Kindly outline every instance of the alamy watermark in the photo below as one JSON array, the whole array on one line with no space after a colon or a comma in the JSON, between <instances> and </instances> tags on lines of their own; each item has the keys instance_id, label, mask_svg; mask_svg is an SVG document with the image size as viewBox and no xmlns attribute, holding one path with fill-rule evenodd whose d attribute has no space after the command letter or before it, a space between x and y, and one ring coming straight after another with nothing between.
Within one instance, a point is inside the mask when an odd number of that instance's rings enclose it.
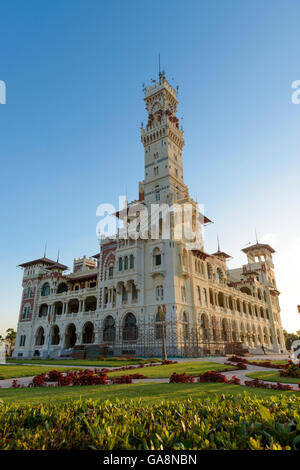
<instances>
[{"instance_id":1,"label":"alamy watermark","mask_svg":"<svg viewBox=\"0 0 300 470\"><path fill-rule=\"evenodd\" d=\"M294 80L291 85L291 88L295 90L292 94L291 96L291 100L293 104L300 104L300 80Z\"/></svg>"},{"instance_id":2,"label":"alamy watermark","mask_svg":"<svg viewBox=\"0 0 300 470\"><path fill-rule=\"evenodd\" d=\"M170 240L183 240L191 245L190 249L198 247L203 244L201 227L204 223L203 206L200 211L199 204L185 203L175 203L171 204L163 203L153 203L146 206L144 203L137 201L128 205L126 196L119 196L119 210L117 210L112 204L103 203L98 206L95 214L102 219L97 223L96 231L98 238L106 238L123 240L130 239L135 240L139 239L148 240L148 239L155 240L159 239Z\"/></svg>"},{"instance_id":3,"label":"alamy watermark","mask_svg":"<svg viewBox=\"0 0 300 470\"><path fill-rule=\"evenodd\" d=\"M6 83L2 80L0 80L0 104L6 104Z\"/></svg>"}]
</instances>

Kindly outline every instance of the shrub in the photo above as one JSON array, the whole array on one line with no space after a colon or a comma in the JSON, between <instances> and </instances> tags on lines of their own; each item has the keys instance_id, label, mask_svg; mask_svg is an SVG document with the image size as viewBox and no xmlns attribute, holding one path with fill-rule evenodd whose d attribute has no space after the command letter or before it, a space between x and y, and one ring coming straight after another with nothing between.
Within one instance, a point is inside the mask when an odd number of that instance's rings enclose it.
<instances>
[{"instance_id":1,"label":"shrub","mask_svg":"<svg viewBox=\"0 0 300 470\"><path fill-rule=\"evenodd\" d=\"M280 375L281 376L285 377L300 378L300 366L292 363L289 363L287 368L279 371Z\"/></svg>"},{"instance_id":2,"label":"shrub","mask_svg":"<svg viewBox=\"0 0 300 470\"><path fill-rule=\"evenodd\" d=\"M192 375L188 375L185 373L181 374L177 374L175 371L171 376L169 380L169 383L190 383L194 382L194 376Z\"/></svg>"},{"instance_id":3,"label":"shrub","mask_svg":"<svg viewBox=\"0 0 300 470\"><path fill-rule=\"evenodd\" d=\"M257 378L256 378L252 380L247 380L245 381L245 385L251 387L255 387L268 389L281 390L289 391L294 389L289 385L287 384L283 384L279 382L278 382L275 384L270 384L260 380Z\"/></svg>"},{"instance_id":4,"label":"shrub","mask_svg":"<svg viewBox=\"0 0 300 470\"><path fill-rule=\"evenodd\" d=\"M208 371L204 373L199 375L199 382L207 382L205 383L215 382L226 383L226 379L225 375L215 371Z\"/></svg>"},{"instance_id":5,"label":"shrub","mask_svg":"<svg viewBox=\"0 0 300 470\"><path fill-rule=\"evenodd\" d=\"M216 450L220 449L233 450L299 450L299 399L295 394L259 398L254 396L212 396L199 399L188 400L160 401L154 404L128 401L103 402L99 400L83 400L66 403L43 403L39 405L24 405L0 402L0 449L5 450L88 450L92 449L127 450Z\"/></svg>"},{"instance_id":6,"label":"shrub","mask_svg":"<svg viewBox=\"0 0 300 470\"><path fill-rule=\"evenodd\" d=\"M112 383L115 384L131 384L132 382L132 377L129 375L122 375L124 376L114 377L112 379Z\"/></svg>"}]
</instances>

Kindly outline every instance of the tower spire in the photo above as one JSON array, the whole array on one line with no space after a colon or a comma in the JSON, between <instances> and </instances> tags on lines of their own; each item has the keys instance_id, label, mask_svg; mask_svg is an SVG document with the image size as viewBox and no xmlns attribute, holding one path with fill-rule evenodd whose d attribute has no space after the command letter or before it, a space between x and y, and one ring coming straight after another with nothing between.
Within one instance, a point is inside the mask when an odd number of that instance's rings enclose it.
<instances>
[{"instance_id":1,"label":"tower spire","mask_svg":"<svg viewBox=\"0 0 300 470\"><path fill-rule=\"evenodd\" d=\"M45 244L44 253L44 258L46 258L47 245L47 241Z\"/></svg>"},{"instance_id":2,"label":"tower spire","mask_svg":"<svg viewBox=\"0 0 300 470\"><path fill-rule=\"evenodd\" d=\"M57 258L57 264L59 261L60 249L58 249Z\"/></svg>"},{"instance_id":3,"label":"tower spire","mask_svg":"<svg viewBox=\"0 0 300 470\"><path fill-rule=\"evenodd\" d=\"M220 246L219 237L217 233L217 243L218 247L217 251L220 252Z\"/></svg>"},{"instance_id":4,"label":"tower spire","mask_svg":"<svg viewBox=\"0 0 300 470\"><path fill-rule=\"evenodd\" d=\"M256 243L256 244L260 243L258 241L257 231L255 227L255 229Z\"/></svg>"}]
</instances>

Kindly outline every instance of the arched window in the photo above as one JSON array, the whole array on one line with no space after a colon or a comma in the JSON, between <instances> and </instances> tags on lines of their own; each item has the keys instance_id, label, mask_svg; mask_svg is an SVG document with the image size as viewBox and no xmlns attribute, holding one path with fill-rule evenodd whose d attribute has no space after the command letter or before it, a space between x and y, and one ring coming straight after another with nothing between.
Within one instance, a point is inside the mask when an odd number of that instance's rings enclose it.
<instances>
[{"instance_id":1,"label":"arched window","mask_svg":"<svg viewBox=\"0 0 300 470\"><path fill-rule=\"evenodd\" d=\"M77 337L75 324L69 324L66 330L65 339L65 345L66 349L72 348L76 343Z\"/></svg>"},{"instance_id":2,"label":"arched window","mask_svg":"<svg viewBox=\"0 0 300 470\"><path fill-rule=\"evenodd\" d=\"M79 303L78 299L71 299L68 304L68 313L78 313L79 309Z\"/></svg>"},{"instance_id":3,"label":"arched window","mask_svg":"<svg viewBox=\"0 0 300 470\"><path fill-rule=\"evenodd\" d=\"M208 279L212 279L213 277L213 273L212 266L209 264L207 264L207 269Z\"/></svg>"},{"instance_id":4,"label":"arched window","mask_svg":"<svg viewBox=\"0 0 300 470\"><path fill-rule=\"evenodd\" d=\"M221 292L219 292L218 295L218 303L220 307L224 307L224 294Z\"/></svg>"},{"instance_id":5,"label":"arched window","mask_svg":"<svg viewBox=\"0 0 300 470\"><path fill-rule=\"evenodd\" d=\"M135 284L133 282L132 287L132 301L137 301L138 297L138 291Z\"/></svg>"},{"instance_id":6,"label":"arched window","mask_svg":"<svg viewBox=\"0 0 300 470\"><path fill-rule=\"evenodd\" d=\"M134 267L134 256L132 253L130 256L130 269L133 269Z\"/></svg>"},{"instance_id":7,"label":"arched window","mask_svg":"<svg viewBox=\"0 0 300 470\"><path fill-rule=\"evenodd\" d=\"M57 325L55 325L52 327L51 336L51 344L54 345L58 345L60 341L59 328Z\"/></svg>"},{"instance_id":8,"label":"arched window","mask_svg":"<svg viewBox=\"0 0 300 470\"><path fill-rule=\"evenodd\" d=\"M123 261L121 257L119 259L119 271L122 271L123 269Z\"/></svg>"},{"instance_id":9,"label":"arched window","mask_svg":"<svg viewBox=\"0 0 300 470\"><path fill-rule=\"evenodd\" d=\"M137 340L138 336L138 330L137 325L136 318L133 313L129 312L126 316L124 321L123 334L123 340L132 341L133 341Z\"/></svg>"},{"instance_id":10,"label":"arched window","mask_svg":"<svg viewBox=\"0 0 300 470\"><path fill-rule=\"evenodd\" d=\"M54 314L57 315L61 315L63 311L63 306L62 302L56 302L54 305Z\"/></svg>"},{"instance_id":11,"label":"arched window","mask_svg":"<svg viewBox=\"0 0 300 470\"><path fill-rule=\"evenodd\" d=\"M60 283L57 288L57 292L58 294L61 293L66 292L68 291L68 287L66 283Z\"/></svg>"},{"instance_id":12,"label":"arched window","mask_svg":"<svg viewBox=\"0 0 300 470\"><path fill-rule=\"evenodd\" d=\"M90 344L94 342L94 327L92 323L91 322L87 322L84 326L83 328L82 343L85 344Z\"/></svg>"},{"instance_id":13,"label":"arched window","mask_svg":"<svg viewBox=\"0 0 300 470\"><path fill-rule=\"evenodd\" d=\"M182 323L183 339L186 340L188 339L189 335L189 331L188 318L186 312L183 312Z\"/></svg>"},{"instance_id":14,"label":"arched window","mask_svg":"<svg viewBox=\"0 0 300 470\"><path fill-rule=\"evenodd\" d=\"M49 283L44 283L46 284L43 284L41 292L41 296L46 296L50 295L50 287Z\"/></svg>"},{"instance_id":15,"label":"arched window","mask_svg":"<svg viewBox=\"0 0 300 470\"><path fill-rule=\"evenodd\" d=\"M106 342L110 342L115 341L116 330L115 329L115 321L111 315L110 315L105 318L104 322L103 337L103 341Z\"/></svg>"},{"instance_id":16,"label":"arched window","mask_svg":"<svg viewBox=\"0 0 300 470\"><path fill-rule=\"evenodd\" d=\"M153 252L153 256L154 266L158 266L161 265L162 262L161 253L159 249L160 248L155 248Z\"/></svg>"},{"instance_id":17,"label":"arched window","mask_svg":"<svg viewBox=\"0 0 300 470\"><path fill-rule=\"evenodd\" d=\"M97 306L97 301L96 297L92 296L85 298L85 310L86 312L91 311L95 311Z\"/></svg>"},{"instance_id":18,"label":"arched window","mask_svg":"<svg viewBox=\"0 0 300 470\"><path fill-rule=\"evenodd\" d=\"M227 327L227 323L225 319L223 319L222 322L222 328L221 332L222 336L222 340L225 342L229 341L228 340Z\"/></svg>"},{"instance_id":19,"label":"arched window","mask_svg":"<svg viewBox=\"0 0 300 470\"><path fill-rule=\"evenodd\" d=\"M209 339L208 334L208 320L206 316L207 315L202 314L201 319L201 334L203 341L207 341Z\"/></svg>"},{"instance_id":20,"label":"arched window","mask_svg":"<svg viewBox=\"0 0 300 470\"><path fill-rule=\"evenodd\" d=\"M197 297L200 304L201 304L201 290L199 286L197 286Z\"/></svg>"},{"instance_id":21,"label":"arched window","mask_svg":"<svg viewBox=\"0 0 300 470\"><path fill-rule=\"evenodd\" d=\"M36 346L40 346L44 345L45 338L44 334L44 330L43 327L39 327L37 331L35 344Z\"/></svg>"},{"instance_id":22,"label":"arched window","mask_svg":"<svg viewBox=\"0 0 300 470\"><path fill-rule=\"evenodd\" d=\"M247 287L243 287L239 290L242 292L247 294L248 295L252 295L251 290Z\"/></svg>"},{"instance_id":23,"label":"arched window","mask_svg":"<svg viewBox=\"0 0 300 470\"><path fill-rule=\"evenodd\" d=\"M204 298L206 307L208 305L207 292L205 288L203 288Z\"/></svg>"},{"instance_id":24,"label":"arched window","mask_svg":"<svg viewBox=\"0 0 300 470\"><path fill-rule=\"evenodd\" d=\"M47 315L48 311L48 305L46 304L42 304L39 308L39 317L42 317Z\"/></svg>"},{"instance_id":25,"label":"arched window","mask_svg":"<svg viewBox=\"0 0 300 470\"><path fill-rule=\"evenodd\" d=\"M125 256L124 261L124 270L127 270L128 268L128 256Z\"/></svg>"},{"instance_id":26,"label":"arched window","mask_svg":"<svg viewBox=\"0 0 300 470\"><path fill-rule=\"evenodd\" d=\"M232 296L229 296L229 309L232 310L233 310L233 301Z\"/></svg>"},{"instance_id":27,"label":"arched window","mask_svg":"<svg viewBox=\"0 0 300 470\"><path fill-rule=\"evenodd\" d=\"M156 295L157 299L163 300L164 294L163 286L161 285L160 285L156 287Z\"/></svg>"}]
</instances>

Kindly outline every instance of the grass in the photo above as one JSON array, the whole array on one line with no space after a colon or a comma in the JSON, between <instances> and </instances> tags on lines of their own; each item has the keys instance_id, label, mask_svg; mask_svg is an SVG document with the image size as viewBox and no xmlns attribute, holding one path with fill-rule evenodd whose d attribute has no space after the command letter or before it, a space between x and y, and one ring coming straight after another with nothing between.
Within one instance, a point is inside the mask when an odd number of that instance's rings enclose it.
<instances>
[{"instance_id":1,"label":"grass","mask_svg":"<svg viewBox=\"0 0 300 470\"><path fill-rule=\"evenodd\" d=\"M29 366L23 365L1 365L0 368L0 380L13 378L24 377L32 376L40 374L44 372L49 372L55 368L53 367L34 366L28 365ZM64 372L67 369L63 369Z\"/></svg>"},{"instance_id":2,"label":"grass","mask_svg":"<svg viewBox=\"0 0 300 470\"><path fill-rule=\"evenodd\" d=\"M33 404L37 405L42 404L70 402L80 399L107 400L113 401L116 400L129 399L136 400L140 399L146 404L150 403L154 404L159 401L163 401L167 402L175 400L185 401L190 398L195 399L202 398L206 398L210 396L222 396L223 394L237 396L241 394L248 396L268 397L283 394L292 394L300 397L299 392L284 392L265 389L258 389L246 388L242 386L216 383L173 384L163 383L138 383L140 384L121 385L58 387L46 387L10 389L0 389L0 401L22 404Z\"/></svg>"},{"instance_id":3,"label":"grass","mask_svg":"<svg viewBox=\"0 0 300 470\"><path fill-rule=\"evenodd\" d=\"M287 383L296 384L300 383L300 379L299 378L285 377L281 377L277 371L262 371L260 372L255 372L247 374L248 377L254 378L258 378L258 379L272 382L276 382Z\"/></svg>"},{"instance_id":4,"label":"grass","mask_svg":"<svg viewBox=\"0 0 300 470\"><path fill-rule=\"evenodd\" d=\"M253 361L249 360L250 365L252 362L261 363L268 361L269 362L275 365L276 364L282 365L287 364L288 364L288 360L269 360L267 357L265 360L261 360Z\"/></svg>"},{"instance_id":5,"label":"grass","mask_svg":"<svg viewBox=\"0 0 300 470\"><path fill-rule=\"evenodd\" d=\"M207 371L221 371L225 369L231 370L235 368L234 367L212 362L204 361L198 361L200 362L193 361L195 362L186 362L161 366L149 367L140 368L136 370L137 373L140 373L150 378L169 378L173 372L180 373L186 372L186 374L191 375L198 375ZM120 371L108 373L108 376L115 377L129 374L136 372L131 370L126 371Z\"/></svg>"},{"instance_id":6,"label":"grass","mask_svg":"<svg viewBox=\"0 0 300 470\"><path fill-rule=\"evenodd\" d=\"M107 367L117 367L131 365L136 365L140 363L146 359L138 358L129 359L123 358L104 358L100 360L78 359L33 359L29 360L23 359L7 359L7 363L30 364L36 364L57 365L84 366ZM153 362L158 361L158 359L152 358Z\"/></svg>"}]
</instances>

